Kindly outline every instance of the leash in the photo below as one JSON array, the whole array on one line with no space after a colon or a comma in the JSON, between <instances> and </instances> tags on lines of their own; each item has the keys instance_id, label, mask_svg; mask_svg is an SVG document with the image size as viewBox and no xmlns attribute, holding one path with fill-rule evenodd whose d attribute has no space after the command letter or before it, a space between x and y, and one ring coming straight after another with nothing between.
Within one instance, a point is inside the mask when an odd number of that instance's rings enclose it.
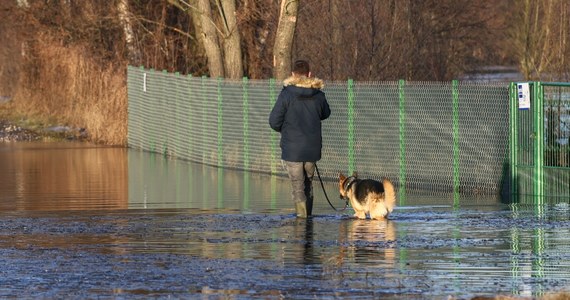
<instances>
[{"instance_id":1,"label":"leash","mask_svg":"<svg viewBox=\"0 0 570 300\"><path fill-rule=\"evenodd\" d=\"M320 183L324 194L327 201L334 211L341 211L346 210L349 204L348 200L346 200L345 207L342 209L338 209L333 206L329 199L324 186L322 178L321 178L319 170L316 163L315 161L315 167Z\"/></svg>"}]
</instances>

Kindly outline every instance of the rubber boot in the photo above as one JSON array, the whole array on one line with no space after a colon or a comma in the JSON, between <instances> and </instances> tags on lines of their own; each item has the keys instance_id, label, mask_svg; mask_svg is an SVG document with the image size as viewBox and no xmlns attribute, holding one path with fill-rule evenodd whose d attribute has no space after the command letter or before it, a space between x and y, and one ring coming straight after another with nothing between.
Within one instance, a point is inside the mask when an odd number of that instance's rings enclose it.
<instances>
[{"instance_id":1,"label":"rubber boot","mask_svg":"<svg viewBox=\"0 0 570 300\"><path fill-rule=\"evenodd\" d=\"M313 201L313 197L308 197L307 200L306 204L306 208L307 216L312 216Z\"/></svg>"},{"instance_id":2,"label":"rubber boot","mask_svg":"<svg viewBox=\"0 0 570 300\"><path fill-rule=\"evenodd\" d=\"M307 210L306 203L304 202L296 202L295 205L296 210L296 214L297 218L307 218Z\"/></svg>"}]
</instances>

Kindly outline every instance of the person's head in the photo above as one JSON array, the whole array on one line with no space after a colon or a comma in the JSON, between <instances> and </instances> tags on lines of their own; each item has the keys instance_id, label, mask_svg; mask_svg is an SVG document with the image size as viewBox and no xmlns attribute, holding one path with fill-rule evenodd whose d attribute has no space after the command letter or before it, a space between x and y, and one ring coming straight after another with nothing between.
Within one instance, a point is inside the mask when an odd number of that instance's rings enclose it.
<instances>
[{"instance_id":1,"label":"person's head","mask_svg":"<svg viewBox=\"0 0 570 300\"><path fill-rule=\"evenodd\" d=\"M310 67L308 62L304 60L298 60L294 63L292 71L293 75L298 76L303 76L310 77L311 73L310 71Z\"/></svg>"}]
</instances>

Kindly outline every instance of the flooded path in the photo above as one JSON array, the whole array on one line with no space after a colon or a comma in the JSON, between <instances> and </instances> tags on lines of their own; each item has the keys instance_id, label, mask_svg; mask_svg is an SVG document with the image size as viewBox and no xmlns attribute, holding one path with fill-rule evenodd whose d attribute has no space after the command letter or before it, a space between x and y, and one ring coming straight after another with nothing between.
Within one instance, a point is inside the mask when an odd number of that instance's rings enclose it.
<instances>
[{"instance_id":1,"label":"flooded path","mask_svg":"<svg viewBox=\"0 0 570 300\"><path fill-rule=\"evenodd\" d=\"M74 299L97 298L126 298L289 299L323 298L442 299L469 299L477 295L498 295L539 296L545 293L570 289L570 208L566 202L537 207L519 204L504 204L493 198L463 199L457 206L449 196L409 195L405 206L398 207L388 221L356 220L350 217L350 211L338 213L331 210L317 185L315 216L307 220L295 219L289 200L287 180L265 175L218 169L131 150L66 143L59 145L34 144L0 145L0 298L59 298ZM334 204L338 203L334 183L326 183L327 192Z\"/></svg>"}]
</instances>

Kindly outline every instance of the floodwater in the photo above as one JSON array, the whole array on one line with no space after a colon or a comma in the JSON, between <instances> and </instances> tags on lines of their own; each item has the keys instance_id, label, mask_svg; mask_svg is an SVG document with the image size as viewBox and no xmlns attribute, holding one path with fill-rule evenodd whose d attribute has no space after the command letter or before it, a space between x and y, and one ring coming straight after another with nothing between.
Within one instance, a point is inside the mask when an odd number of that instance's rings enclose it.
<instances>
[{"instance_id":1,"label":"floodwater","mask_svg":"<svg viewBox=\"0 0 570 300\"><path fill-rule=\"evenodd\" d=\"M564 201L539 206L503 203L495 197L465 198L408 193L405 204L397 208L387 221L351 219L351 209L337 213L326 202L319 185L315 183L315 216L307 220L295 219L290 201L288 181L283 178L232 170L224 170L137 151L75 143L5 143L0 148L0 298L131 299L146 298L265 299L349 298L414 299L469 299L475 296L508 295L531 297L570 289L570 206ZM334 183L324 183L333 204L342 207Z\"/></svg>"}]
</instances>

